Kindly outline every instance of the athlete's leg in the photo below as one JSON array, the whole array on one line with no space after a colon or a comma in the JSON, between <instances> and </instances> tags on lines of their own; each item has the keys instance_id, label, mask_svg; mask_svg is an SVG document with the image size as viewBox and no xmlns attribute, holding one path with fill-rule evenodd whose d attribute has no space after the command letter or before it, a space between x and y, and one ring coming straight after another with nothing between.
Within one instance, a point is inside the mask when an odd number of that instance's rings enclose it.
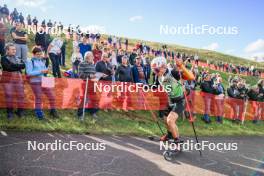
<instances>
[{"instance_id":1,"label":"athlete's leg","mask_svg":"<svg viewBox=\"0 0 264 176\"><path fill-rule=\"evenodd\" d=\"M178 114L175 112L171 111L167 117L166 119L166 123L168 127L168 130L171 132L174 139L178 138L179 136L178 128L176 124L176 120L178 119Z\"/></svg>"}]
</instances>

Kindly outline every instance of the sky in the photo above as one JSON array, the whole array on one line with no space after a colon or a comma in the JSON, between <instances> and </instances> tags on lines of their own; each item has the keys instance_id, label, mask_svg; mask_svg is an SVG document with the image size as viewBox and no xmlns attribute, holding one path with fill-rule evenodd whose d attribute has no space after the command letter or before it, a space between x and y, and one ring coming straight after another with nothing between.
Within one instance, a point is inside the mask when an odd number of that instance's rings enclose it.
<instances>
[{"instance_id":1,"label":"sky","mask_svg":"<svg viewBox=\"0 0 264 176\"><path fill-rule=\"evenodd\" d=\"M165 43L182 45L189 47L213 50L250 59L256 55L260 58L264 58L264 15L263 10L264 4L264 0L252 0L248 1L242 0L184 0L143 0L95 0L73 0L2 0L1 4L6 3L11 10L15 7L26 16L28 13L42 21L42 19L50 19L53 21L61 21L66 27L69 24L80 25L84 27L91 25L96 25L104 28L106 33L126 37ZM234 28L235 32L223 34L211 34L207 31L202 34L195 34L185 33L180 30L189 25L198 28L204 25L208 26L214 29L218 27L227 29ZM167 27L173 32L165 33L162 27ZM176 28L178 33L174 32Z\"/></svg>"}]
</instances>

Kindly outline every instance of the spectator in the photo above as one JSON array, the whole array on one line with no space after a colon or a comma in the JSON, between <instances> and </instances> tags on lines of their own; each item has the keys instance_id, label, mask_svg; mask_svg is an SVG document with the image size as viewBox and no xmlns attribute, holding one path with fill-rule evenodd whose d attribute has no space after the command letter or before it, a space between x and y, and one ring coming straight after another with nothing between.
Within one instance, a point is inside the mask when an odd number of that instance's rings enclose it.
<instances>
[{"instance_id":1,"label":"spectator","mask_svg":"<svg viewBox=\"0 0 264 176\"><path fill-rule=\"evenodd\" d=\"M42 77L46 77L44 76L48 73L48 69L46 66L46 60L43 59L43 54L42 49L38 47L34 47L32 51L33 57L30 59L26 61L26 72L29 77L29 80L30 84L35 96L35 112L36 116L39 120L43 120L44 118L44 114L42 108L42 94L46 95L50 103L50 115L55 118L59 118L56 110L55 99L55 93L53 88L47 87L42 87Z\"/></svg>"},{"instance_id":2,"label":"spectator","mask_svg":"<svg viewBox=\"0 0 264 176\"><path fill-rule=\"evenodd\" d=\"M211 95L214 93L214 89L212 85L211 75L210 74L206 74L204 80L202 82L200 87L203 93L202 95L203 95L204 102L205 108L204 112L205 112L202 118L202 120L206 123L211 123L211 120L209 114L210 114L210 110L213 96Z\"/></svg>"},{"instance_id":3,"label":"spectator","mask_svg":"<svg viewBox=\"0 0 264 176\"><path fill-rule=\"evenodd\" d=\"M84 60L80 52L80 50L78 46L75 48L74 47L74 52L72 54L71 59L72 65L72 69L74 77L77 77L79 64L84 61Z\"/></svg>"},{"instance_id":4,"label":"spectator","mask_svg":"<svg viewBox=\"0 0 264 176\"><path fill-rule=\"evenodd\" d=\"M92 47L91 46L88 42L89 37L88 36L84 36L83 39L82 43L79 44L80 52L84 58L85 53L89 51L92 51Z\"/></svg>"},{"instance_id":5,"label":"spectator","mask_svg":"<svg viewBox=\"0 0 264 176\"><path fill-rule=\"evenodd\" d=\"M53 76L56 77L61 78L60 65L59 65L61 57L61 48L63 44L63 40L58 36L59 37L54 38L50 44L49 45L47 51L49 55L52 64L52 68Z\"/></svg>"},{"instance_id":6,"label":"spectator","mask_svg":"<svg viewBox=\"0 0 264 176\"><path fill-rule=\"evenodd\" d=\"M116 78L117 81L124 82L132 82L131 68L128 63L128 58L125 54L122 58L122 62L120 66L118 66L118 67L115 74ZM127 110L131 104L131 99L130 95L129 97L130 93L126 91L125 92L121 92L121 95L119 99L119 102L123 102L123 106L122 109Z\"/></svg>"},{"instance_id":7,"label":"spectator","mask_svg":"<svg viewBox=\"0 0 264 176\"><path fill-rule=\"evenodd\" d=\"M5 27L4 23L0 21L0 54L2 58L5 54L5 48L4 50L5 46L5 33L7 32L7 28Z\"/></svg>"},{"instance_id":8,"label":"spectator","mask_svg":"<svg viewBox=\"0 0 264 176\"><path fill-rule=\"evenodd\" d=\"M234 103L230 104L233 110L233 122L239 123L243 119L244 105L244 101L246 97L246 92L244 92L245 89L243 87L242 82L237 79L233 79L232 82L231 86L227 89L228 96L232 98L236 99L236 103Z\"/></svg>"},{"instance_id":9,"label":"spectator","mask_svg":"<svg viewBox=\"0 0 264 176\"><path fill-rule=\"evenodd\" d=\"M127 52L128 49L128 39L126 37L125 42L125 46Z\"/></svg>"},{"instance_id":10,"label":"spectator","mask_svg":"<svg viewBox=\"0 0 264 176\"><path fill-rule=\"evenodd\" d=\"M84 61L80 63L78 73L80 78L83 79L82 87L84 91L86 87L86 83L87 79L90 79L91 81L95 81L95 75L96 71L93 59L94 58L92 52L88 51L90 52L85 53L85 59ZM80 103L79 108L77 112L77 116L80 117L78 118L84 120L82 119L83 113L84 96L83 96ZM86 108L86 112L87 111L91 114L93 118L98 118L96 114L98 110L99 109L93 108ZM92 91L90 92L96 92L93 90L94 88L93 84L89 84L87 89L90 90ZM90 101L91 103L91 100L88 100L85 102ZM89 93L88 96L87 98L89 98Z\"/></svg>"},{"instance_id":11,"label":"spectator","mask_svg":"<svg viewBox=\"0 0 264 176\"><path fill-rule=\"evenodd\" d=\"M132 82L131 68L128 64L128 58L126 55L122 57L122 64L119 66L118 67L116 71L116 77L117 81L126 82Z\"/></svg>"},{"instance_id":12,"label":"spectator","mask_svg":"<svg viewBox=\"0 0 264 176\"><path fill-rule=\"evenodd\" d=\"M16 8L15 7L13 11L10 15L11 19L11 24L13 24L13 23L18 21L19 15L19 14Z\"/></svg>"},{"instance_id":13,"label":"spectator","mask_svg":"<svg viewBox=\"0 0 264 176\"><path fill-rule=\"evenodd\" d=\"M26 32L24 31L23 30L22 24L19 22L16 23L16 27L15 29L12 33L12 37L14 41L16 48L16 53L17 57L21 58L24 62L27 60L28 47L27 44L28 37Z\"/></svg>"},{"instance_id":14,"label":"spectator","mask_svg":"<svg viewBox=\"0 0 264 176\"><path fill-rule=\"evenodd\" d=\"M1 60L1 64L3 69L3 73L1 81L3 84L5 95L5 99L7 107L7 119L11 120L13 117L13 110L15 106L14 102L15 96L17 99L17 106L18 108L16 113L18 117L22 117L23 116L24 108L24 96L25 98L24 89L24 85L22 77L22 71L25 67L25 62L24 64L23 60L16 56L16 48L14 44L10 43L8 43L5 48L6 54Z\"/></svg>"},{"instance_id":15,"label":"spectator","mask_svg":"<svg viewBox=\"0 0 264 176\"><path fill-rule=\"evenodd\" d=\"M147 83L146 81L146 77L144 67L142 65L142 61L140 57L136 57L136 62L134 66L132 68L132 74L133 82L136 83L141 83L145 84Z\"/></svg>"},{"instance_id":16,"label":"spectator","mask_svg":"<svg viewBox=\"0 0 264 176\"><path fill-rule=\"evenodd\" d=\"M64 38L63 44L61 48L61 54L60 65L64 67L66 67L65 63L66 53L66 48L67 42Z\"/></svg>"},{"instance_id":17,"label":"spectator","mask_svg":"<svg viewBox=\"0 0 264 176\"><path fill-rule=\"evenodd\" d=\"M263 92L264 82L263 80L259 80L258 84L255 86L249 89L249 92L248 90L247 95L250 101L252 101L252 107L254 115L253 119L253 123L257 123L261 118L262 113L261 112L263 108L262 105L262 104L264 104L259 102L263 102L264 96Z\"/></svg>"},{"instance_id":18,"label":"spectator","mask_svg":"<svg viewBox=\"0 0 264 176\"><path fill-rule=\"evenodd\" d=\"M129 59L130 65L134 65L135 63L135 59L137 56L136 51L134 48L131 54L130 53Z\"/></svg>"},{"instance_id":19,"label":"spectator","mask_svg":"<svg viewBox=\"0 0 264 176\"><path fill-rule=\"evenodd\" d=\"M6 4L4 4L3 8L2 6L0 10L1 20L0 18L1 22L6 23L10 20L8 19L9 17L9 9L8 9Z\"/></svg>"},{"instance_id":20,"label":"spectator","mask_svg":"<svg viewBox=\"0 0 264 176\"><path fill-rule=\"evenodd\" d=\"M95 42L93 49L94 47L93 52L94 57L94 61L95 65L99 60L100 62L102 55L102 51L100 49L98 44L96 43Z\"/></svg>"},{"instance_id":21,"label":"spectator","mask_svg":"<svg viewBox=\"0 0 264 176\"><path fill-rule=\"evenodd\" d=\"M32 20L30 15L28 15L27 18L27 25L30 26L32 25Z\"/></svg>"},{"instance_id":22,"label":"spectator","mask_svg":"<svg viewBox=\"0 0 264 176\"><path fill-rule=\"evenodd\" d=\"M41 23L41 27L45 28L46 26L46 21L44 19Z\"/></svg>"},{"instance_id":23,"label":"spectator","mask_svg":"<svg viewBox=\"0 0 264 176\"><path fill-rule=\"evenodd\" d=\"M102 60L98 62L97 63L95 68L96 70L96 72L100 72L105 74L100 80L108 81L112 81L112 76L114 73L114 71L111 62L110 64L110 59L108 55L108 53L103 53L102 56Z\"/></svg>"},{"instance_id":24,"label":"spectator","mask_svg":"<svg viewBox=\"0 0 264 176\"><path fill-rule=\"evenodd\" d=\"M42 51L46 52L44 53L47 54L47 49L50 42L50 35L46 33L46 32L42 27L39 32L36 33L35 38L35 44L40 47L41 47Z\"/></svg>"},{"instance_id":25,"label":"spectator","mask_svg":"<svg viewBox=\"0 0 264 176\"><path fill-rule=\"evenodd\" d=\"M37 31L38 24L38 21L36 17L34 17L32 21L34 27Z\"/></svg>"},{"instance_id":26,"label":"spectator","mask_svg":"<svg viewBox=\"0 0 264 176\"><path fill-rule=\"evenodd\" d=\"M24 17L21 12L18 17L19 18L19 22L23 25L24 28L25 26Z\"/></svg>"},{"instance_id":27,"label":"spectator","mask_svg":"<svg viewBox=\"0 0 264 176\"><path fill-rule=\"evenodd\" d=\"M216 90L214 94L216 95L215 97L215 101L217 109L217 116L216 121L219 123L223 123L223 119L222 119L224 107L223 108L224 102L225 90L223 85L222 82L222 78L219 76L218 76L215 81L214 85L213 86Z\"/></svg>"}]
</instances>

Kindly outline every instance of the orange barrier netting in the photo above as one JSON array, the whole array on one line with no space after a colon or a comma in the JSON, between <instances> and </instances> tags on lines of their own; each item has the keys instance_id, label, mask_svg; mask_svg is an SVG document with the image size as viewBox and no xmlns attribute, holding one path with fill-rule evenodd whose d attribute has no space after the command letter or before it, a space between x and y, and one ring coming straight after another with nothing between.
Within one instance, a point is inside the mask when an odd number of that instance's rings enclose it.
<instances>
[{"instance_id":1,"label":"orange barrier netting","mask_svg":"<svg viewBox=\"0 0 264 176\"><path fill-rule=\"evenodd\" d=\"M18 107L28 109L33 109L40 105L44 109L52 108L63 109L75 109L83 107L85 87L87 82L80 79L58 78L46 78L42 80L42 84L32 84L32 81L41 78L31 78L31 80L24 75L4 72L0 81L0 94L1 98L0 103L0 108L13 107ZM86 108L113 109L136 110L162 110L167 108L168 98L167 93L160 87L157 89L152 89L148 86L139 85L132 83L114 82L100 81L96 82L88 81ZM219 116L231 119L236 118L243 120L252 120L257 116L260 120L264 120L264 102L249 101L218 96L197 91L191 91L187 98L190 104L191 112L198 114L208 114L211 116ZM41 90L40 95L41 93L41 101L37 101L34 92Z\"/></svg>"},{"instance_id":2,"label":"orange barrier netting","mask_svg":"<svg viewBox=\"0 0 264 176\"><path fill-rule=\"evenodd\" d=\"M208 68L214 70L220 71L223 72L227 72L225 67L224 69L217 67L219 66L217 66L213 64L208 64L204 62L200 61L198 62L198 66ZM241 72L241 73L237 75L249 76L253 76L248 72ZM264 78L264 72L261 72L259 77L262 78ZM195 61L192 61L192 64L195 64ZM237 68L236 71L238 72Z\"/></svg>"}]
</instances>

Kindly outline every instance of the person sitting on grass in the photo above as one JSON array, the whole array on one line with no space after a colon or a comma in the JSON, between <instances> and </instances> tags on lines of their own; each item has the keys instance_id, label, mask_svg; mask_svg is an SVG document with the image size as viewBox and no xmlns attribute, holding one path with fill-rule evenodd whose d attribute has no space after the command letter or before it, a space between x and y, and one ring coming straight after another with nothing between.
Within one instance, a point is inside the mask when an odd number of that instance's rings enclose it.
<instances>
[{"instance_id":1,"label":"person sitting on grass","mask_svg":"<svg viewBox=\"0 0 264 176\"><path fill-rule=\"evenodd\" d=\"M39 120L43 120L44 118L44 114L42 108L42 94L45 94L49 100L50 104L50 115L55 118L59 118L57 112L55 108L55 93L53 88L47 87L42 87L42 77L45 77L48 72L49 72L47 67L46 66L46 61L43 57L43 53L42 49L38 47L34 47L32 51L33 56L32 58L27 60L26 63L26 72L29 77L29 80L30 84L35 96L35 112L36 116Z\"/></svg>"}]
</instances>

